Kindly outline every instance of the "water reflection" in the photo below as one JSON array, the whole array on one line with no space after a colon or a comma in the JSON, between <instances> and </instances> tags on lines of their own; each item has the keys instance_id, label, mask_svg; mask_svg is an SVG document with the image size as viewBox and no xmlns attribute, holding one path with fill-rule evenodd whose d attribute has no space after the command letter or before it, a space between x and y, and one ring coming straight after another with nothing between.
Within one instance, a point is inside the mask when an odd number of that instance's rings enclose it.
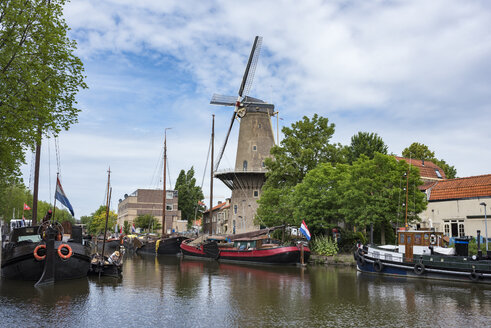
<instances>
[{"instance_id":1,"label":"water reflection","mask_svg":"<svg viewBox=\"0 0 491 328\"><path fill-rule=\"evenodd\" d=\"M309 267L253 266L196 260L172 256L136 255L125 259L122 280L104 277L62 282L47 288L34 288L30 282L0 280L0 326L21 326L25 327L48 326L74 327L107 325L124 327L131 326L200 327L304 326L391 327L403 325L408 326L488 326L491 310L491 287L467 284L384 277L374 275L360 274L351 268L316 266Z\"/></svg>"}]
</instances>

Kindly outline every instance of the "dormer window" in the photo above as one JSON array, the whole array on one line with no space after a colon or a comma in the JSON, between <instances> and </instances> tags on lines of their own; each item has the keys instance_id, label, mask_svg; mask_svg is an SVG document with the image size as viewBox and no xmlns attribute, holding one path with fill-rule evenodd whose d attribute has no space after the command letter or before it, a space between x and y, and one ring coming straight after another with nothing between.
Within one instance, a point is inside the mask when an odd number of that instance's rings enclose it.
<instances>
[{"instance_id":1,"label":"dormer window","mask_svg":"<svg viewBox=\"0 0 491 328\"><path fill-rule=\"evenodd\" d=\"M438 169L435 169L435 174L436 172L437 177L441 179L442 177L442 176Z\"/></svg>"}]
</instances>

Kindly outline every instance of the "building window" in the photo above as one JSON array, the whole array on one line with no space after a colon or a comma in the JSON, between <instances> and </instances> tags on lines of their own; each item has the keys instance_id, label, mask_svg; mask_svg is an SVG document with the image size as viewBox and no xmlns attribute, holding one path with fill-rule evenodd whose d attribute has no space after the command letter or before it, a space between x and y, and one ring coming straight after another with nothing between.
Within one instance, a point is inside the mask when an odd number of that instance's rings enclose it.
<instances>
[{"instance_id":1,"label":"building window","mask_svg":"<svg viewBox=\"0 0 491 328\"><path fill-rule=\"evenodd\" d=\"M258 126L259 130L262 126L261 123L259 123Z\"/></svg>"},{"instance_id":2,"label":"building window","mask_svg":"<svg viewBox=\"0 0 491 328\"><path fill-rule=\"evenodd\" d=\"M266 162L262 161L262 167L265 168L265 163Z\"/></svg>"},{"instance_id":3,"label":"building window","mask_svg":"<svg viewBox=\"0 0 491 328\"><path fill-rule=\"evenodd\" d=\"M166 204L166 211L173 211L173 204Z\"/></svg>"},{"instance_id":4,"label":"building window","mask_svg":"<svg viewBox=\"0 0 491 328\"><path fill-rule=\"evenodd\" d=\"M252 149L253 147L253 151L256 151L257 150L257 146L255 145L253 145Z\"/></svg>"},{"instance_id":5,"label":"building window","mask_svg":"<svg viewBox=\"0 0 491 328\"><path fill-rule=\"evenodd\" d=\"M247 171L247 164L248 164L246 160L244 160L243 163L243 170L246 171Z\"/></svg>"},{"instance_id":6,"label":"building window","mask_svg":"<svg viewBox=\"0 0 491 328\"><path fill-rule=\"evenodd\" d=\"M450 226L447 222L444 226L445 235L449 236L450 234Z\"/></svg>"},{"instance_id":7,"label":"building window","mask_svg":"<svg viewBox=\"0 0 491 328\"><path fill-rule=\"evenodd\" d=\"M166 194L166 199L173 199L174 193L174 191L167 191Z\"/></svg>"},{"instance_id":8,"label":"building window","mask_svg":"<svg viewBox=\"0 0 491 328\"><path fill-rule=\"evenodd\" d=\"M234 214L237 214L238 209L238 205L234 205Z\"/></svg>"},{"instance_id":9,"label":"building window","mask_svg":"<svg viewBox=\"0 0 491 328\"><path fill-rule=\"evenodd\" d=\"M442 177L442 176L438 169L435 169L435 174L436 172L437 177L441 179Z\"/></svg>"},{"instance_id":10,"label":"building window","mask_svg":"<svg viewBox=\"0 0 491 328\"><path fill-rule=\"evenodd\" d=\"M259 194L258 190L254 190L253 193L254 198L258 198Z\"/></svg>"},{"instance_id":11,"label":"building window","mask_svg":"<svg viewBox=\"0 0 491 328\"><path fill-rule=\"evenodd\" d=\"M459 237L463 237L465 236L464 225L465 224L460 223L458 227L459 233Z\"/></svg>"}]
</instances>

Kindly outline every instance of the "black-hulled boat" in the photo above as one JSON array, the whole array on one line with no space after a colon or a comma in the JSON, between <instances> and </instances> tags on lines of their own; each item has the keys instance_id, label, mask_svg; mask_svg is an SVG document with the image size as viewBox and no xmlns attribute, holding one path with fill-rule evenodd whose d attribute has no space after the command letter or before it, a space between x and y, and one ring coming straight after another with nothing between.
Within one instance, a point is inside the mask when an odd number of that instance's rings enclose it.
<instances>
[{"instance_id":1,"label":"black-hulled boat","mask_svg":"<svg viewBox=\"0 0 491 328\"><path fill-rule=\"evenodd\" d=\"M5 241L2 250L2 256L1 271L2 276L9 279L28 280L41 282L40 280L44 273L43 281L55 282L55 281L79 278L86 276L89 269L90 261L90 248L84 245L82 238L81 227L72 226L72 233L71 238L67 241L61 241L62 231L60 231L61 224L46 222L42 225L16 228L11 231L8 241Z\"/></svg>"},{"instance_id":2,"label":"black-hulled boat","mask_svg":"<svg viewBox=\"0 0 491 328\"><path fill-rule=\"evenodd\" d=\"M353 254L357 263L357 269L362 272L378 274L429 279L452 280L491 284L491 258L478 252L478 255L468 256L468 238L456 239L456 248L450 248L442 247L443 233L429 230L400 230L398 234L398 246L359 245ZM480 234L479 230L477 236L479 250Z\"/></svg>"},{"instance_id":3,"label":"black-hulled boat","mask_svg":"<svg viewBox=\"0 0 491 328\"><path fill-rule=\"evenodd\" d=\"M143 246L137 249L137 253L156 254L170 255L174 255L180 253L181 249L180 247L182 242L188 238L181 236L171 236L171 237L156 239L153 240L149 239L144 242Z\"/></svg>"}]
</instances>

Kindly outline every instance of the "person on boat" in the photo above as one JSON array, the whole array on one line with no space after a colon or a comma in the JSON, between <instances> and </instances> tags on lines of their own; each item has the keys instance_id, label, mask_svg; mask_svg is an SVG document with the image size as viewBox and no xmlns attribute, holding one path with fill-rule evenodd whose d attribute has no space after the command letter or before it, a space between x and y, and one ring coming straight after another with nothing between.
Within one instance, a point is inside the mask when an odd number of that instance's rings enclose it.
<instances>
[{"instance_id":1,"label":"person on boat","mask_svg":"<svg viewBox=\"0 0 491 328\"><path fill-rule=\"evenodd\" d=\"M43 218L42 221L43 223L49 221L51 219L52 215L52 211L50 208L47 213Z\"/></svg>"}]
</instances>

